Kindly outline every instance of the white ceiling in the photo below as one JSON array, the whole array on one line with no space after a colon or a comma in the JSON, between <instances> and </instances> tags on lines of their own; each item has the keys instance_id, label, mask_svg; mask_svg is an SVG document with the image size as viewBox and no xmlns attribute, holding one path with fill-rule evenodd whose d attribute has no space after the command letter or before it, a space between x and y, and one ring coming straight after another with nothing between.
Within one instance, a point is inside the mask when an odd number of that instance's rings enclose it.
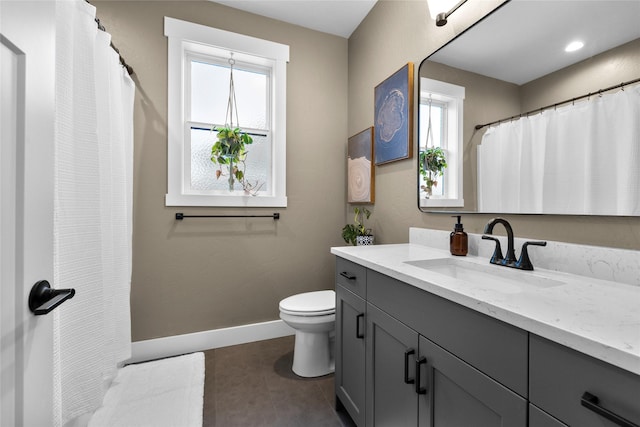
<instances>
[{"instance_id":1,"label":"white ceiling","mask_svg":"<svg viewBox=\"0 0 640 427\"><path fill-rule=\"evenodd\" d=\"M518 84L522 84L640 37L640 0L616 1L612 0L552 1L530 0L513 0L471 29L469 33L463 35L429 58L437 62ZM584 49L568 54L564 52L565 45L577 38L585 43Z\"/></svg>"},{"instance_id":2,"label":"white ceiling","mask_svg":"<svg viewBox=\"0 0 640 427\"><path fill-rule=\"evenodd\" d=\"M315 30L348 38L366 16L378 0L243 0L210 0L224 5L256 14Z\"/></svg>"},{"instance_id":3,"label":"white ceiling","mask_svg":"<svg viewBox=\"0 0 640 427\"><path fill-rule=\"evenodd\" d=\"M640 36L640 0L574 0L570 1L512 0L510 4L502 8L474 28L471 37L461 36L430 59L449 65L520 84L581 60ZM231 7L315 30L348 38L371 10L378 0L210 0ZM563 53L568 31L575 38L582 38L586 43L585 48L570 55ZM519 66L515 69L505 67L500 55L506 54L515 61L509 61ZM550 46L557 46L554 54L550 54Z\"/></svg>"}]
</instances>

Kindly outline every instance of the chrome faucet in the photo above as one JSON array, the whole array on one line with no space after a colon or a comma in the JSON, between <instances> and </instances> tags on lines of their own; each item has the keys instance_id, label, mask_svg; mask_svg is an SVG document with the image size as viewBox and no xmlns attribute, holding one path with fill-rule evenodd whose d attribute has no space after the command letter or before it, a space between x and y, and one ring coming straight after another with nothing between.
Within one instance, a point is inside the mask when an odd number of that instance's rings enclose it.
<instances>
[{"instance_id":1,"label":"chrome faucet","mask_svg":"<svg viewBox=\"0 0 640 427\"><path fill-rule=\"evenodd\" d=\"M495 241L496 247L489 263L525 270L533 270L533 266L529 258L527 249L529 245L546 246L546 241L528 241L523 244L520 259L516 260L514 248L514 241L513 230L509 222L502 218L497 217L491 220L485 227L482 239ZM507 250L506 257L503 257L500 242L497 238L487 236L493 234L493 229L496 224L503 224L507 233Z\"/></svg>"}]
</instances>

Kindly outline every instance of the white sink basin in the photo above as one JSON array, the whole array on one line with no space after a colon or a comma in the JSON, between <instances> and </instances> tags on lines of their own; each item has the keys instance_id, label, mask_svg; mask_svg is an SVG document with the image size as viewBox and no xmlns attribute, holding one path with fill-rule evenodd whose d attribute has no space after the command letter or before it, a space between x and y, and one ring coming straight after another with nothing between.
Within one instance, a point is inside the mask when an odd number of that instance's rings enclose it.
<instances>
[{"instance_id":1,"label":"white sink basin","mask_svg":"<svg viewBox=\"0 0 640 427\"><path fill-rule=\"evenodd\" d=\"M462 281L509 293L519 292L526 288L527 285L542 288L558 286L564 284L564 282L546 277L535 273L531 271L525 271L507 267L499 266L487 263L486 265L472 262L459 258L440 258L427 260L407 261L405 263L439 274Z\"/></svg>"}]
</instances>

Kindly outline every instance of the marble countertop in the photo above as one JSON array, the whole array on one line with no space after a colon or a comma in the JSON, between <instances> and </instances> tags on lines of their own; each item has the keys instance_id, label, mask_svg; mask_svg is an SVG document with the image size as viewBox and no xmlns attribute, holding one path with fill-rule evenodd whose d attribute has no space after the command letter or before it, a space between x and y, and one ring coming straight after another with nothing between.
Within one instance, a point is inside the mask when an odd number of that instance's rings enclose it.
<instances>
[{"instance_id":1,"label":"marble countertop","mask_svg":"<svg viewBox=\"0 0 640 427\"><path fill-rule=\"evenodd\" d=\"M331 248L331 253L434 294L581 352L636 374L640 375L640 287L632 285L537 268L533 272L521 271L489 264L488 259L474 256L455 257L445 250L410 243L404 244ZM475 281L453 278L406 262L439 259L443 258L460 260L480 266L504 270L500 275L515 280L502 284L489 280L487 276Z\"/></svg>"}]
</instances>

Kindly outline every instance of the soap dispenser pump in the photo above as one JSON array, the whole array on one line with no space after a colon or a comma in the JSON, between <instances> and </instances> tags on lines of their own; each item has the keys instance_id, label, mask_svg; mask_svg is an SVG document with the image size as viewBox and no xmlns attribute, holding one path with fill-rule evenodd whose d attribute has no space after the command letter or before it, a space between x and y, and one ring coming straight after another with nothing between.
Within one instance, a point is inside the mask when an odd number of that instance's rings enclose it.
<instances>
[{"instance_id":1,"label":"soap dispenser pump","mask_svg":"<svg viewBox=\"0 0 640 427\"><path fill-rule=\"evenodd\" d=\"M454 231L450 233L450 251L452 255L461 256L466 256L468 251L468 237L466 232L464 232L463 225L460 221L461 221L461 215L451 216L458 219L455 225Z\"/></svg>"}]
</instances>

